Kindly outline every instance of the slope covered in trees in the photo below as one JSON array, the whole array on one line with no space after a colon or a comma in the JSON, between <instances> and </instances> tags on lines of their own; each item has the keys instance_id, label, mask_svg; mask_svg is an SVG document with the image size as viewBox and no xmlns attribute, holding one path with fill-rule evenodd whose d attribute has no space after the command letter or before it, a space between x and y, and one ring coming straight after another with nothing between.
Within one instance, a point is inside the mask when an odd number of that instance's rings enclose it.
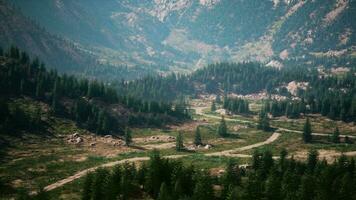
<instances>
[{"instance_id":1,"label":"slope covered in trees","mask_svg":"<svg viewBox=\"0 0 356 200\"><path fill-rule=\"evenodd\" d=\"M330 72L326 75L320 73L317 69L301 66L297 67L293 66L280 69L271 68L258 63L217 63L198 70L188 75L182 75L172 74L168 76L148 77L134 81L116 83L115 86L121 92L147 99L152 100L166 101L181 100L186 96L194 97L200 94L211 94L226 95L234 93L243 95L265 91L269 94L278 94L286 97L288 99L281 101L271 100L265 103L264 109L275 117L284 115L293 118L298 118L301 114L310 113L319 113L332 119L340 119L344 121L354 121L356 114L356 85L355 68L341 75L335 75ZM248 113L247 102L240 100L233 100L226 98L223 107L235 113ZM291 81L300 82L308 82L308 87L297 90L296 94L291 94L286 87ZM295 100L296 96L300 100Z\"/></svg>"},{"instance_id":2,"label":"slope covered in trees","mask_svg":"<svg viewBox=\"0 0 356 200\"><path fill-rule=\"evenodd\" d=\"M287 152L282 150L279 160L273 160L272 153L268 151L260 152L256 151L253 156L251 169L240 168L237 163L229 162L226 167L223 175L219 177L211 175L205 170L201 170L191 166L182 165L182 162L169 160L161 158L157 152L153 153L149 162L143 165L137 169L134 165L127 164L122 166L118 166L112 171L104 169L100 169L95 172L88 175L84 182L82 199L113 199L120 198L124 199L137 198L141 198L147 195L154 199L170 200L181 199L204 200L212 200L217 199L228 200L245 199L243 200L271 199L269 200L290 199L356 199L354 192L356 188L355 183L355 161L342 157L332 164L327 164L326 161L319 161L317 151L310 151L306 162L300 162L293 159L286 159ZM215 189L219 187L219 192Z\"/></svg>"},{"instance_id":3,"label":"slope covered in trees","mask_svg":"<svg viewBox=\"0 0 356 200\"><path fill-rule=\"evenodd\" d=\"M122 132L123 128L127 126L160 126L169 122L175 122L189 117L184 105L174 105L170 103L161 103L153 101L145 101L120 93L119 96L114 88L106 84L95 80L91 81L87 79L79 79L73 76L64 75L60 75L54 70L47 71L44 64L36 59L31 61L27 53L19 51L16 47L12 47L5 53L0 50L0 87L1 99L0 108L3 113L1 123L3 128L8 128L11 123L19 123L14 128L27 128L32 121L38 121L41 116L33 115L28 116L19 108L10 105L14 98L20 98L23 96L30 97L49 104L51 108L51 112L55 115L73 119L80 125L90 130L101 134L116 133ZM22 120L25 124L21 125Z\"/></svg>"}]
</instances>

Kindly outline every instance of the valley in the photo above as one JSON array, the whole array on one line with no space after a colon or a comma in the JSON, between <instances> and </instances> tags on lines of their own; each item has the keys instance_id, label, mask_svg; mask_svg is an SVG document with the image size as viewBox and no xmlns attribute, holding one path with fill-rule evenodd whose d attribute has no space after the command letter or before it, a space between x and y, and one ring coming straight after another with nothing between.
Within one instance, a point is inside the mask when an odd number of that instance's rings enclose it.
<instances>
[{"instance_id":1,"label":"valley","mask_svg":"<svg viewBox=\"0 0 356 200\"><path fill-rule=\"evenodd\" d=\"M356 157L356 145L343 143L337 144L327 142L332 133L328 126L330 122L320 116L313 116L313 129L320 133L313 133L316 142L306 145L302 143L301 129L298 125L304 119L291 120L275 119L270 121L275 131L269 132L262 132L256 129L257 121L254 116L226 115L226 119L230 136L223 138L216 136L216 128L221 118L220 114L210 111L210 102L206 99L193 99L193 106L197 104L201 107L194 107L193 122L188 122L175 126L162 129L151 128L147 129L133 129L133 142L130 147L126 147L123 140L114 136L98 136L78 127L70 121L59 119L55 119L54 135L47 138L30 135L23 136L27 140L14 140L10 146L4 164L1 168L1 173L10 175L13 173L11 182L17 187L25 187L35 192L41 186L45 190L57 195L62 195L59 199L71 198L76 199L81 193L72 187L78 187L87 173L92 172L99 168L113 167L120 164L147 162L150 152L154 149L159 150L163 158L175 159L192 164L196 166L204 165L216 171L223 170L226 161L223 157L235 159L243 166L251 165L251 160L254 149L268 149L272 151L276 160L281 149L287 149L290 157L300 160L305 160L309 148L318 149L320 158L332 162L341 155ZM352 141L356 136L356 125L342 123L338 125L346 135L340 135L340 138L349 137ZM179 152L175 151L175 141L179 130L184 134L184 145L187 151ZM199 125L201 136L204 143L209 145L210 148L194 146L194 132ZM83 138L83 142L72 144L66 139L74 133ZM42 146L43 142L47 143L46 147ZM33 162L39 163L33 166Z\"/></svg>"},{"instance_id":2,"label":"valley","mask_svg":"<svg viewBox=\"0 0 356 200\"><path fill-rule=\"evenodd\" d=\"M356 22L356 0L104 0L0 0L0 200L213 200L356 200Z\"/></svg>"}]
</instances>

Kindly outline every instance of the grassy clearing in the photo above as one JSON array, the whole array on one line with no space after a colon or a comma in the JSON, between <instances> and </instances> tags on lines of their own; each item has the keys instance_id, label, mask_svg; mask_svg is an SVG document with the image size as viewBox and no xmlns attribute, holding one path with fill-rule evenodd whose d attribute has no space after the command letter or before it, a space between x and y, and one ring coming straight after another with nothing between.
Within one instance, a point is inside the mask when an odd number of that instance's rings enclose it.
<instances>
[{"instance_id":1,"label":"grassy clearing","mask_svg":"<svg viewBox=\"0 0 356 200\"><path fill-rule=\"evenodd\" d=\"M305 144L302 140L302 134L295 133L283 132L279 139L275 142L258 148L256 150L270 150L274 155L278 156L282 149L286 149L290 155L296 154L299 152L306 152L310 150L310 149L323 150L335 151L339 152L356 151L356 144L334 143L330 142L328 137L313 136L313 142ZM243 153L252 154L256 149L252 149L254 150L249 150Z\"/></svg>"},{"instance_id":2,"label":"grassy clearing","mask_svg":"<svg viewBox=\"0 0 356 200\"><path fill-rule=\"evenodd\" d=\"M334 121L318 115L313 115L315 116L309 116L310 122L311 120L312 128L313 132L322 133L332 133L335 129L335 127L339 127L341 134L354 135L356 135L356 126L352 123L347 123L340 121ZM283 128L302 131L305 121L305 119L284 119L280 118L271 121L271 125L272 125Z\"/></svg>"}]
</instances>

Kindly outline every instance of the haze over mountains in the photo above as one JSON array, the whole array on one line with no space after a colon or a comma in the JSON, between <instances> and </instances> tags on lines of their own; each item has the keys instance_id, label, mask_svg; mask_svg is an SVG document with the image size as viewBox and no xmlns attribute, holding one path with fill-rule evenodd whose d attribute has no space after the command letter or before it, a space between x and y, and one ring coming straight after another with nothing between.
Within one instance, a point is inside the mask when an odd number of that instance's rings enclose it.
<instances>
[{"instance_id":1,"label":"haze over mountains","mask_svg":"<svg viewBox=\"0 0 356 200\"><path fill-rule=\"evenodd\" d=\"M353 59L355 55L355 37L356 23L352 20L356 13L356 0L317 0L313 1L289 0L171 0L157 0L153 1L127 0L120 1L112 0L99 1L95 0L15 0L11 2L18 10L8 5L9 1L0 1L1 15L6 16L7 20L0 20L0 24L3 30L0 34L2 47L14 43L18 46L39 55L42 59L60 69L65 67L72 71L78 70L84 63L88 65L123 66L139 66L156 72L179 71L187 72L210 63L225 61L238 62L249 60L257 60L279 68L290 59L305 59L311 57L337 57L342 55L344 59ZM14 25L22 24L27 28L20 31ZM48 32L38 33L39 27L44 27ZM51 58L55 55L60 61L56 62ZM37 23L30 23L28 17ZM49 48L52 55L47 54ZM52 45L48 46L48 40Z\"/></svg>"}]
</instances>

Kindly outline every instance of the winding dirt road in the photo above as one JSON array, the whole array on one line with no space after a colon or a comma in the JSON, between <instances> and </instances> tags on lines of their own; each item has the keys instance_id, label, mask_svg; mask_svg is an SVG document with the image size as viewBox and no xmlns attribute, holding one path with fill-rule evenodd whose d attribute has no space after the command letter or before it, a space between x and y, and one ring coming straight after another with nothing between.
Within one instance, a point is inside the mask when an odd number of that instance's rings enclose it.
<instances>
[{"instance_id":1,"label":"winding dirt road","mask_svg":"<svg viewBox=\"0 0 356 200\"><path fill-rule=\"evenodd\" d=\"M218 152L203 154L206 156L220 156L239 157L244 158L251 157L251 155L243 154L239 154L236 152L240 152L248 150L259 147L264 145L269 144L277 140L281 135L278 131L284 131L298 133L302 133L301 131L291 130L283 128L277 128L277 131L275 132L265 141L242 147L237 148ZM45 187L44 190L47 191L51 191L86 175L87 173L92 172L99 168L112 167L116 165L121 164L128 162L140 162L149 160L149 157L134 157L136 158L123 159L123 160L107 163L99 166L86 169L64 179L58 181L52 184ZM209 118L217 119L221 119L220 117L212 115L206 114L202 111L207 107L196 107L196 114ZM230 121L244 123L256 124L257 123L245 120L225 118L226 121ZM190 155L172 155L168 156L164 156L164 158L175 159L182 158ZM356 156L356 151L351 152L346 152L342 154L349 156ZM329 136L329 134L317 133L313 133L313 135L322 136ZM342 138L347 136L351 138L356 138L356 136L346 135L340 135ZM335 153L330 156L337 156L341 155L341 153Z\"/></svg>"},{"instance_id":2,"label":"winding dirt road","mask_svg":"<svg viewBox=\"0 0 356 200\"><path fill-rule=\"evenodd\" d=\"M123 159L123 160L107 163L99 166L86 169L66 178L49 185L44 188L45 191L49 191L53 190L73 181L82 177L86 175L87 173L92 172L99 168L113 167L113 166L129 162L140 162L149 160L149 157L134 157L136 158ZM268 139L262 142L261 142L246 146L230 150L222 151L221 152L207 153L202 155L209 156L219 156L240 157L242 158L251 157L251 155L239 154L234 154L232 153L248 150L262 146L266 144L269 144L273 142L279 138L280 134L278 133L273 133ZM162 158L176 159L188 156L190 155L171 155L169 156L165 156Z\"/></svg>"},{"instance_id":3,"label":"winding dirt road","mask_svg":"<svg viewBox=\"0 0 356 200\"><path fill-rule=\"evenodd\" d=\"M196 107L195 110L196 110L196 114L199 115L209 118L214 119L221 119L221 117L204 113L203 110L209 108L207 107ZM238 122L245 123L254 124L256 125L257 123L250 121L237 119L229 118L225 118L224 117L225 121ZM278 127L272 127L277 129L277 131L282 131L294 133L302 133L302 131L294 130ZM327 137L332 135L331 134L321 133L312 133L312 135L317 136L323 136ZM340 135L341 138L346 137L352 138L356 138L356 136L354 135Z\"/></svg>"}]
</instances>

